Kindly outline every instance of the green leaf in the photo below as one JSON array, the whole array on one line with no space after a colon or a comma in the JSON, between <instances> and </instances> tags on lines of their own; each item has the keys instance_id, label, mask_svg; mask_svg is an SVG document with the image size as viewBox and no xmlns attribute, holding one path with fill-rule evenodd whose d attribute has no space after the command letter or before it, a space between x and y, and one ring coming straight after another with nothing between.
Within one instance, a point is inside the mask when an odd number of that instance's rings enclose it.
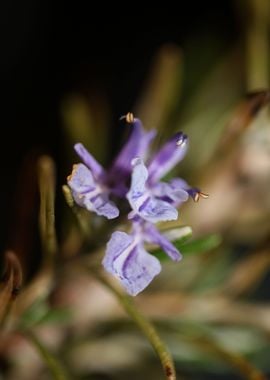
<instances>
[{"instance_id":1,"label":"green leaf","mask_svg":"<svg viewBox=\"0 0 270 380\"><path fill-rule=\"evenodd\" d=\"M33 326L39 323L39 321L43 318L46 313L48 313L49 308L48 305L43 298L35 301L22 315L20 319L20 327L27 328L31 326Z\"/></svg>"},{"instance_id":2,"label":"green leaf","mask_svg":"<svg viewBox=\"0 0 270 380\"><path fill-rule=\"evenodd\" d=\"M70 310L65 308L51 308L44 299L40 299L33 303L24 313L21 317L20 322L20 328L27 328L32 327L37 325L48 324L53 324L62 323L66 322L70 320L71 314Z\"/></svg>"},{"instance_id":3,"label":"green leaf","mask_svg":"<svg viewBox=\"0 0 270 380\"><path fill-rule=\"evenodd\" d=\"M220 245L222 241L222 237L218 234L212 234L196 239L195 239L184 244L178 242L178 241L174 242L174 244L181 252L181 253L185 255L192 254L202 253L216 248Z\"/></svg>"},{"instance_id":4,"label":"green leaf","mask_svg":"<svg viewBox=\"0 0 270 380\"><path fill-rule=\"evenodd\" d=\"M72 315L71 310L70 310L66 308L56 308L54 309L50 309L43 317L39 322L39 324L61 324L70 321Z\"/></svg>"}]
</instances>

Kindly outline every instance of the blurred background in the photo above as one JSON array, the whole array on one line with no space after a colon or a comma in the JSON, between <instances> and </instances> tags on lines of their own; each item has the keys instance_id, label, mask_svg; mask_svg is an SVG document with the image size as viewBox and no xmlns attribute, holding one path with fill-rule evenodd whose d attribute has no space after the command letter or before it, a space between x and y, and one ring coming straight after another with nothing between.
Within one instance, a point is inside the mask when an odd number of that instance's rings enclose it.
<instances>
[{"instance_id":1,"label":"blurred background","mask_svg":"<svg viewBox=\"0 0 270 380\"><path fill-rule=\"evenodd\" d=\"M64 5L60 2L30 1L23 3L13 1L2 5L1 17L2 21L2 38L1 83L3 97L2 106L2 123L5 142L1 151L1 171L7 180L7 185L2 187L2 197L5 201L2 206L3 220L10 219L10 213L17 185L18 171L26 155L33 150L41 150L52 153L57 160L61 160L61 105L68 96L75 93L84 96L93 106L102 100L107 108L103 111L106 115L112 138L116 136L119 117L132 109L150 74L152 65L158 50L165 44L173 44L180 49L184 57L180 70L184 70L181 86L182 98L176 99L178 111L185 108L182 101L196 88L222 55L224 56L235 42L241 44L242 21L234 1L223 1L218 4L213 1L206 1L200 4L195 1L179 3L179 7L170 3L166 7L156 6L152 12L135 5L131 11L120 6L116 8L116 16L111 16L109 10L99 6L94 10L81 3ZM5 247L8 224L4 222L2 228L6 232L1 235L1 245Z\"/></svg>"},{"instance_id":2,"label":"blurred background","mask_svg":"<svg viewBox=\"0 0 270 380\"><path fill-rule=\"evenodd\" d=\"M68 3L39 1L9 2L1 4L2 37L0 73L2 94L1 111L2 133L2 148L0 152L2 209L0 244L3 259L2 306L7 302L11 289L6 287L9 270L17 259L4 252L14 252L20 263L23 274L23 289L11 311L2 309L1 379L28 380L56 378L43 356L39 357L33 347L39 347L34 337L40 338L63 364L71 379L162 379L163 375L156 358L145 338L125 315L114 296L92 276L87 275L68 261L90 251L92 246L78 231L76 219L65 202L62 187L75 159L73 143L82 141L101 163L107 167L125 139L125 131L118 118L130 111L142 119L146 129L158 128L156 147L175 131L182 130L190 136L190 150L184 161L175 172L210 195L209 199L185 205L177 225L172 223L166 227L192 226L193 239L182 246L184 257L180 267L165 261L162 275L135 302L136 306L152 320L172 353L180 379L266 379L270 371L270 307L269 302L270 268L270 167L269 84L270 2L266 0L191 1L156 5L149 10L135 3L120 6L101 4ZM39 207L43 189L56 181L56 227L58 242L54 260L47 259L52 253L46 245L40 226ZM45 154L47 158L37 168L38 157ZM83 220L90 227L89 215L82 215ZM12 273L18 284L20 269ZM35 331L35 337L26 335Z\"/></svg>"}]
</instances>

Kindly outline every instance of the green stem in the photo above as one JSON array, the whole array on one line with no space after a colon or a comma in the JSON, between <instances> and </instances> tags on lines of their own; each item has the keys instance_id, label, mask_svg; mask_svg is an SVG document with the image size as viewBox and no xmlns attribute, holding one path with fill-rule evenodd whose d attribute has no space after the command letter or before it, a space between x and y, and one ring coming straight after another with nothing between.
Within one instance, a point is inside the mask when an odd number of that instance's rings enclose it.
<instances>
[{"instance_id":1,"label":"green stem","mask_svg":"<svg viewBox=\"0 0 270 380\"><path fill-rule=\"evenodd\" d=\"M152 324L138 311L131 298L121 293L106 277L95 270L90 270L93 275L111 291L115 294L119 301L126 311L127 313L137 325L147 338L158 356L160 360L167 380L176 380L176 376L174 364L171 355L159 336L156 330Z\"/></svg>"},{"instance_id":2,"label":"green stem","mask_svg":"<svg viewBox=\"0 0 270 380\"><path fill-rule=\"evenodd\" d=\"M43 248L45 255L45 259L51 262L53 259L57 251L57 242L55 228L55 209L54 205L55 197L55 170L53 161L49 156L44 156L39 159L38 165L39 171L40 206L40 231Z\"/></svg>"},{"instance_id":3,"label":"green stem","mask_svg":"<svg viewBox=\"0 0 270 380\"><path fill-rule=\"evenodd\" d=\"M248 21L246 28L246 43L247 65L247 90L252 91L260 89L268 88L269 84L269 40L268 36L269 18L270 5L269 0L250 0L246 3L242 3L244 7L248 6L249 16L247 17Z\"/></svg>"},{"instance_id":4,"label":"green stem","mask_svg":"<svg viewBox=\"0 0 270 380\"><path fill-rule=\"evenodd\" d=\"M46 364L51 373L53 379L56 380L68 380L69 378L65 370L62 365L50 352L47 348L48 347L44 346L34 333L28 330L27 331L23 331L23 334L27 339L36 349L44 363Z\"/></svg>"}]
</instances>

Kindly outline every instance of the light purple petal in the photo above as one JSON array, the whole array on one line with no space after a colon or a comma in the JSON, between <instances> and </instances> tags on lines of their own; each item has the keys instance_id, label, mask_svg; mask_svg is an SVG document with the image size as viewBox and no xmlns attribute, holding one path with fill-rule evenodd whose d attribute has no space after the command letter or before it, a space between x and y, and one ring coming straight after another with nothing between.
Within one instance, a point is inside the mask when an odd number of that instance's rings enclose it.
<instances>
[{"instance_id":1,"label":"light purple petal","mask_svg":"<svg viewBox=\"0 0 270 380\"><path fill-rule=\"evenodd\" d=\"M107 244L106 252L102 262L103 265L108 272L114 274L115 272L114 266L114 262L121 254L125 255L126 250L128 253L133 248L131 245L134 241L134 237L124 232L118 231L117 231L112 234L111 238ZM129 250L130 245L131 247Z\"/></svg>"},{"instance_id":2,"label":"light purple petal","mask_svg":"<svg viewBox=\"0 0 270 380\"><path fill-rule=\"evenodd\" d=\"M181 188L187 191L190 187L186 181L181 178L175 178L171 179L169 183L173 185L175 187Z\"/></svg>"},{"instance_id":3,"label":"light purple petal","mask_svg":"<svg viewBox=\"0 0 270 380\"><path fill-rule=\"evenodd\" d=\"M123 232L118 231L112 234L110 241L108 242L105 256L103 260L103 264L106 270L118 277L128 293L133 296L137 295L141 291L146 288L156 275L160 273L161 269L161 266L157 258L156 258L145 251L141 243L137 242L135 238Z\"/></svg>"},{"instance_id":4,"label":"light purple petal","mask_svg":"<svg viewBox=\"0 0 270 380\"><path fill-rule=\"evenodd\" d=\"M96 179L104 175L104 169L86 149L81 143L77 143L74 147L75 150L78 155L87 167L92 170L93 175Z\"/></svg>"},{"instance_id":5,"label":"light purple petal","mask_svg":"<svg viewBox=\"0 0 270 380\"><path fill-rule=\"evenodd\" d=\"M141 158L140 157L136 157L131 162L133 169L132 173L130 190L127 195L128 200L134 204L135 208L138 209L139 203L137 207L137 200L141 202L142 201L141 197L146 195L147 198L146 189L146 183L148 176L148 171Z\"/></svg>"},{"instance_id":6,"label":"light purple petal","mask_svg":"<svg viewBox=\"0 0 270 380\"><path fill-rule=\"evenodd\" d=\"M96 213L109 219L117 218L120 212L113 202L109 201L108 194L104 191L102 189L97 182L95 182L91 172L84 164L78 164L73 166L73 170L67 181L70 188L71 188L74 199L78 205Z\"/></svg>"},{"instance_id":7,"label":"light purple petal","mask_svg":"<svg viewBox=\"0 0 270 380\"><path fill-rule=\"evenodd\" d=\"M119 210L115 204L111 201L108 199L108 195L105 193L101 193L92 198L86 199L86 207L88 202L92 204L93 206L93 211L95 211L97 215L104 216L108 219L113 219L118 217L119 215Z\"/></svg>"},{"instance_id":8,"label":"light purple petal","mask_svg":"<svg viewBox=\"0 0 270 380\"><path fill-rule=\"evenodd\" d=\"M156 223L164 221L176 220L178 217L178 212L175 207L170 204L166 201L160 200L154 197L149 197L145 202L139 209L138 214L145 220L152 223Z\"/></svg>"},{"instance_id":9,"label":"light purple petal","mask_svg":"<svg viewBox=\"0 0 270 380\"><path fill-rule=\"evenodd\" d=\"M79 206L83 207L89 211L95 212L97 215L106 217L108 219L113 219L118 217L119 215L119 211L115 204L113 202L109 201L108 196L107 194L100 193L98 194L90 192L82 195L78 193L73 192L73 195L74 199Z\"/></svg>"},{"instance_id":10,"label":"light purple petal","mask_svg":"<svg viewBox=\"0 0 270 380\"><path fill-rule=\"evenodd\" d=\"M156 229L153 225L149 224L148 223L146 227L145 225L144 235L145 233L145 239L150 243L156 244L160 246L164 251L173 261L177 261L181 260L182 257L180 253L175 246Z\"/></svg>"},{"instance_id":11,"label":"light purple petal","mask_svg":"<svg viewBox=\"0 0 270 380\"><path fill-rule=\"evenodd\" d=\"M125 288L130 295L135 296L140 292L146 288L155 276L159 274L161 270L161 266L159 260L147 252L142 246L138 245L131 253L125 263L122 270L122 282Z\"/></svg>"},{"instance_id":12,"label":"light purple petal","mask_svg":"<svg viewBox=\"0 0 270 380\"><path fill-rule=\"evenodd\" d=\"M71 175L67 177L67 182L69 186L74 192L82 194L93 190L96 188L96 184L93 178L91 171L83 164L75 164L74 166L73 164L73 169Z\"/></svg>"},{"instance_id":13,"label":"light purple petal","mask_svg":"<svg viewBox=\"0 0 270 380\"><path fill-rule=\"evenodd\" d=\"M135 212L142 218L150 222L155 223L162 221L176 220L178 216L178 212L172 205L165 201L155 198L152 194L150 190L146 188L146 183L148 176L148 172L141 158L135 158L132 162L133 168L130 191L127 194L127 198L134 212L129 215L133 217Z\"/></svg>"},{"instance_id":14,"label":"light purple petal","mask_svg":"<svg viewBox=\"0 0 270 380\"><path fill-rule=\"evenodd\" d=\"M174 179L168 183L163 182L159 182L152 187L152 191L154 195L162 199L167 201L172 204L176 207L180 206L183 202L187 201L189 197L189 194L183 185L184 181L180 180L179 178L179 182L177 178L175 179Z\"/></svg>"},{"instance_id":15,"label":"light purple petal","mask_svg":"<svg viewBox=\"0 0 270 380\"><path fill-rule=\"evenodd\" d=\"M188 146L188 139L186 135L180 132L174 135L156 154L151 162L148 167L149 173L149 182L154 183L163 177L179 162L183 159L186 153Z\"/></svg>"},{"instance_id":16,"label":"light purple petal","mask_svg":"<svg viewBox=\"0 0 270 380\"><path fill-rule=\"evenodd\" d=\"M117 181L122 180L127 178L130 173L132 169L131 164L132 159L137 156L144 156L147 152L148 146L154 137L155 137L156 131L154 130L147 132L144 131L141 121L135 117L131 127L131 132L129 138L116 158L109 172L109 179L113 181Z\"/></svg>"}]
</instances>

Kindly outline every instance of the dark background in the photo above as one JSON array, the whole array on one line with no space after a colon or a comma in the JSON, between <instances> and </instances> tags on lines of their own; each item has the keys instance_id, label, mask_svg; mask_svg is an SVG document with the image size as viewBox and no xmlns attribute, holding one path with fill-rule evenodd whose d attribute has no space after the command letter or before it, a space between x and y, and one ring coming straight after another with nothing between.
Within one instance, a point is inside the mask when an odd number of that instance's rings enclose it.
<instances>
[{"instance_id":1,"label":"dark background","mask_svg":"<svg viewBox=\"0 0 270 380\"><path fill-rule=\"evenodd\" d=\"M39 1L22 1L2 3L1 20L2 29L1 60L1 68L0 72L2 97L1 118L2 141L0 155L0 168L2 176L1 197L1 224L0 249L13 245L18 227L18 208L31 193L25 185L26 179L31 180L31 171L19 174L26 158L33 152L45 152L52 154L58 165L61 155L60 127L61 121L59 108L64 95L71 92L97 91L106 97L112 112L112 126L119 116L130 110L144 80L147 76L151 60L160 45L167 42L175 43L188 51L190 40L199 44L203 35L213 35L222 46L229 44L240 35L233 1L179 1L176 6L168 2L154 6L148 10L136 3L112 9L105 3L96 9L99 4L78 2L67 3ZM198 58L202 63L202 67L208 63L201 54ZM27 212L27 203L22 214ZM192 66L193 62L187 62L187 66Z\"/></svg>"}]
</instances>

